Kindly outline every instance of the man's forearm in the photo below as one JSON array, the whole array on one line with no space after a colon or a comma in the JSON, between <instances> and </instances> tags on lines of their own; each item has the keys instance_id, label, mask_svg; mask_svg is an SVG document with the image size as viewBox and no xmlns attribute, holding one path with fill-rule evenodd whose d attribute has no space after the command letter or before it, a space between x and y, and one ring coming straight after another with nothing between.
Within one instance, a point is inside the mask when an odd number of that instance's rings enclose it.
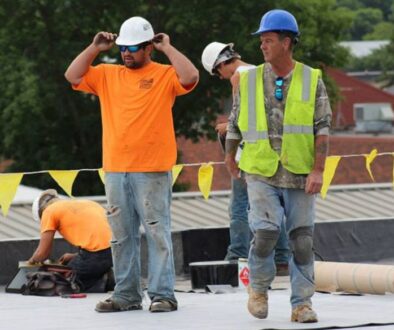
<instances>
[{"instance_id":1,"label":"man's forearm","mask_svg":"<svg viewBox=\"0 0 394 330\"><path fill-rule=\"evenodd\" d=\"M48 258L49 254L50 253L44 253L41 251L40 251L37 249L29 260L30 263L36 263L45 261Z\"/></svg>"},{"instance_id":2,"label":"man's forearm","mask_svg":"<svg viewBox=\"0 0 394 330\"><path fill-rule=\"evenodd\" d=\"M54 239L55 231L53 230L49 230L42 233L41 236L39 244L37 248L30 259L29 258L29 262L33 263L36 262L41 262L47 259L49 256L52 249L53 239Z\"/></svg>"},{"instance_id":3,"label":"man's forearm","mask_svg":"<svg viewBox=\"0 0 394 330\"><path fill-rule=\"evenodd\" d=\"M182 85L185 86L193 84L199 79L199 73L197 69L189 59L183 54L174 47L171 44L164 52L175 69L176 72Z\"/></svg>"},{"instance_id":4,"label":"man's forearm","mask_svg":"<svg viewBox=\"0 0 394 330\"><path fill-rule=\"evenodd\" d=\"M328 135L317 135L315 138L315 150L314 163L313 170L316 171L323 172L324 170L325 161L328 153L329 142L328 139Z\"/></svg>"},{"instance_id":5,"label":"man's forearm","mask_svg":"<svg viewBox=\"0 0 394 330\"><path fill-rule=\"evenodd\" d=\"M229 156L235 157L239 143L242 141L239 139L226 139L225 148L226 157Z\"/></svg>"},{"instance_id":6,"label":"man's forearm","mask_svg":"<svg viewBox=\"0 0 394 330\"><path fill-rule=\"evenodd\" d=\"M75 85L79 84L85 74L94 60L101 51L93 44L91 44L81 53L76 57L70 65L65 73L65 77L70 83Z\"/></svg>"}]
</instances>

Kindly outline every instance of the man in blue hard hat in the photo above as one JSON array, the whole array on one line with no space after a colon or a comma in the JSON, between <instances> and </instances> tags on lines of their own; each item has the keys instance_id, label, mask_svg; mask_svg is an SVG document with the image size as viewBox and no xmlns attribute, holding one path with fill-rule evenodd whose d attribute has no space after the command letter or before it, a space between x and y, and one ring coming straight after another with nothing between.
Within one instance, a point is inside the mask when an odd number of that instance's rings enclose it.
<instances>
[{"instance_id":1,"label":"man in blue hard hat","mask_svg":"<svg viewBox=\"0 0 394 330\"><path fill-rule=\"evenodd\" d=\"M251 237L248 220L248 214L249 204L246 183L242 173L239 173L239 177L231 179L231 193L229 209L230 223L229 229L230 235L230 242L225 259L230 261L242 258L248 258ZM244 71L256 66L247 63L242 60L240 55L234 49L234 43L225 44L220 42L214 41L207 45L203 51L201 60L204 67L210 75L219 77L220 79L229 80L231 84L235 102L238 97L237 92L239 78L239 74ZM280 234L275 247L275 263L277 276L288 276L288 261L289 249L287 236L285 230L284 222L282 222ZM227 122L218 124L214 127L218 133L220 144L224 143L227 132ZM242 152L242 142L238 148L237 159L239 158Z\"/></svg>"},{"instance_id":2,"label":"man in blue hard hat","mask_svg":"<svg viewBox=\"0 0 394 330\"><path fill-rule=\"evenodd\" d=\"M331 123L331 110L325 86L321 78L321 72L293 59L293 48L298 42L300 35L296 18L288 11L275 9L268 12L263 16L259 28L254 34L259 36L265 63L240 74L239 83L239 106L233 108L228 127L228 134L226 140L226 165L232 176L236 177L240 169L245 172L250 206L249 223L254 235L248 259L250 274L248 309L251 314L257 318L263 319L268 316L268 289L275 276L274 248L279 236L281 219L286 216L286 229L291 250L289 265L291 288L292 321L302 323L317 322L317 316L312 307L311 297L314 293L314 267L313 240L315 196L321 190L325 159L328 151L328 136ZM235 159L236 151L241 138L244 142L244 148L238 165Z\"/></svg>"}]
</instances>

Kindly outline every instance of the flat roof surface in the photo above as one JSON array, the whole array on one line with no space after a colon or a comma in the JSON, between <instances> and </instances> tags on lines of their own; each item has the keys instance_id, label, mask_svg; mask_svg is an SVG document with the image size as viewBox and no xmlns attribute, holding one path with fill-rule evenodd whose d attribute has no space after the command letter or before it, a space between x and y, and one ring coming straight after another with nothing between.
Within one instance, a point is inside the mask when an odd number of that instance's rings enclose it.
<instances>
[{"instance_id":1,"label":"flat roof surface","mask_svg":"<svg viewBox=\"0 0 394 330\"><path fill-rule=\"evenodd\" d=\"M150 313L148 297L143 301L143 311L131 311L116 313L98 313L94 311L95 304L99 301L107 298L109 294L88 294L86 298L76 299L66 299L59 297L41 297L7 293L1 287L0 298L0 329L14 330L18 329L51 329L68 330L72 329L97 330L111 329L162 330L186 330L200 329L247 330L270 329L329 329L335 327L350 327L361 326L356 329L374 329L383 330L394 329L394 294L378 295L364 295L360 296L316 293L313 298L313 304L319 318L319 323L301 324L290 322L291 307L289 301L289 288L288 277L277 277L272 286L273 290L269 290L269 314L267 319L263 320L256 319L248 313L246 306L248 297L245 289L234 288L228 293L219 294L200 292L189 292L191 284L187 281L177 282L177 289L176 296L179 303L179 311L168 313Z\"/></svg>"},{"instance_id":2,"label":"flat roof surface","mask_svg":"<svg viewBox=\"0 0 394 330\"><path fill-rule=\"evenodd\" d=\"M367 40L365 41L344 41L340 42L340 45L345 47L349 49L352 55L358 57L363 57L369 55L375 50L383 47L389 44L391 42L388 40Z\"/></svg>"},{"instance_id":3,"label":"flat roof surface","mask_svg":"<svg viewBox=\"0 0 394 330\"><path fill-rule=\"evenodd\" d=\"M392 219L394 215L394 191L392 183L340 185L331 186L324 201L319 194L316 199L316 222L381 219ZM230 191L214 191L206 201L199 192L173 193L171 210L173 231L198 228L207 228L228 227L229 223L228 208L230 196ZM39 223L31 220L31 201L22 200L12 204L7 218L0 213L0 240L39 237ZM106 202L105 196L90 196L85 198L94 200L105 206Z\"/></svg>"}]
</instances>

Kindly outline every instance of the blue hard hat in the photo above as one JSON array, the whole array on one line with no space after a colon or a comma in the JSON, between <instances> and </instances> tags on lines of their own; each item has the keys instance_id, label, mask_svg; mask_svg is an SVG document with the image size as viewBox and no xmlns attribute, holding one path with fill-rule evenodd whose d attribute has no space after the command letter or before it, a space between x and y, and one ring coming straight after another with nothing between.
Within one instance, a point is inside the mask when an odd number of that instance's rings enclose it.
<instances>
[{"instance_id":1,"label":"blue hard hat","mask_svg":"<svg viewBox=\"0 0 394 330\"><path fill-rule=\"evenodd\" d=\"M299 31L297 22L295 18L292 14L287 11L279 9L275 9L267 12L263 16L261 20L259 28L256 32L252 33L254 35L272 31L286 31L291 32L299 36Z\"/></svg>"}]
</instances>

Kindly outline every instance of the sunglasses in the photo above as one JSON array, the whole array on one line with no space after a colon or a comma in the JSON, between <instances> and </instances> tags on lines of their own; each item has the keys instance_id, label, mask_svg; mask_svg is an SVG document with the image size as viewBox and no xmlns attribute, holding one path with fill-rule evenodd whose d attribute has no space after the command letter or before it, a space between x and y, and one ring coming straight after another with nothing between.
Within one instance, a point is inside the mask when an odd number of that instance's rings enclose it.
<instances>
[{"instance_id":1,"label":"sunglasses","mask_svg":"<svg viewBox=\"0 0 394 330\"><path fill-rule=\"evenodd\" d=\"M283 85L284 81L282 77L278 77L275 81L275 85L276 87L274 93L275 98L279 101L282 101L283 99Z\"/></svg>"},{"instance_id":2,"label":"sunglasses","mask_svg":"<svg viewBox=\"0 0 394 330\"><path fill-rule=\"evenodd\" d=\"M120 52L124 53L127 49L130 53L134 53L138 51L145 46L143 44L139 44L137 45L127 46L123 45L119 45Z\"/></svg>"}]
</instances>

